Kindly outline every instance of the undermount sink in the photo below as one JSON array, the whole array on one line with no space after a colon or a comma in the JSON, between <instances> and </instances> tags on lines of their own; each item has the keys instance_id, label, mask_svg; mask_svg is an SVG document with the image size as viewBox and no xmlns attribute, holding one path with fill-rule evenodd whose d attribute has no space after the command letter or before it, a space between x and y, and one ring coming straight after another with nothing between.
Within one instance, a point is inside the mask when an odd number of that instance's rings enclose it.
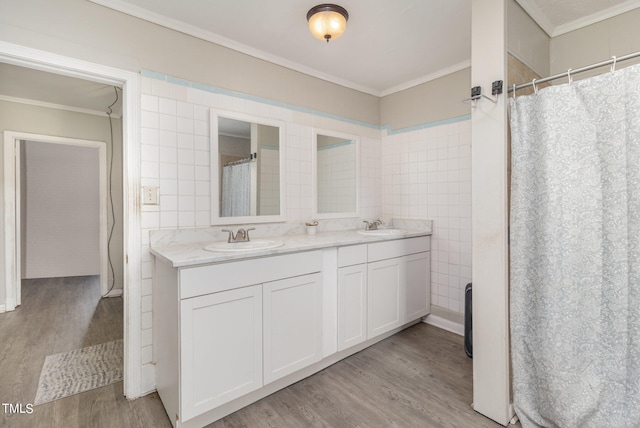
<instances>
[{"instance_id":1,"label":"undermount sink","mask_svg":"<svg viewBox=\"0 0 640 428\"><path fill-rule=\"evenodd\" d=\"M204 247L204 250L210 251L233 252L243 252L261 250L265 250L279 247L285 244L283 241L271 240L257 239L246 242L228 243L230 242L214 242Z\"/></svg>"},{"instance_id":2,"label":"undermount sink","mask_svg":"<svg viewBox=\"0 0 640 428\"><path fill-rule=\"evenodd\" d=\"M403 235L407 233L405 230L397 229L379 229L375 230L358 230L358 233L363 235L372 236L394 236Z\"/></svg>"}]
</instances>

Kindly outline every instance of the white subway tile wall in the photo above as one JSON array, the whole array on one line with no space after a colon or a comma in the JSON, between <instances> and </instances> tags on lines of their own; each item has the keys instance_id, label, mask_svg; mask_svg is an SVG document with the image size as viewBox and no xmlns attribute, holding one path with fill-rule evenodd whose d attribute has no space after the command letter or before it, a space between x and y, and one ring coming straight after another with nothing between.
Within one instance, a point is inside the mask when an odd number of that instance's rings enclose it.
<instances>
[{"instance_id":1,"label":"white subway tile wall","mask_svg":"<svg viewBox=\"0 0 640 428\"><path fill-rule=\"evenodd\" d=\"M471 279L471 133L469 120L457 122L383 137L382 152L383 214L386 217L425 218L433 219L431 285L432 289L432 304L464 314L464 287Z\"/></svg>"},{"instance_id":2,"label":"white subway tile wall","mask_svg":"<svg viewBox=\"0 0 640 428\"><path fill-rule=\"evenodd\" d=\"M153 259L149 252L149 231L160 229L185 229L210 226L209 112L211 108L237 111L285 122L285 186L282 190L288 222L303 222L312 219L312 134L314 126L360 136L360 214L362 218L397 217L433 220L432 253L432 303L459 313L464 313L464 285L471 280L471 196L470 121L467 120L384 136L384 132L360 125L260 102L198 89L142 76L141 185L159 186L160 204L141 206L142 282L142 365L152 363L152 289Z\"/></svg>"},{"instance_id":3,"label":"white subway tile wall","mask_svg":"<svg viewBox=\"0 0 640 428\"><path fill-rule=\"evenodd\" d=\"M370 137L381 131L308 113L297 112L278 106L198 89L144 76L142 80L141 179L141 186L159 186L159 205L141 205L142 283L142 365L152 363L152 289L153 259L149 252L149 231L161 229L186 229L210 226L210 190L209 114L210 108L236 111L285 122L285 186L283 190L287 222L305 222L313 218L311 165L312 159L312 134L314 126L363 136L361 140L361 211L363 217L381 217L381 184L380 167L381 139ZM274 150L263 150L263 156L277 155ZM274 171L262 171L274 178ZM275 190L279 183L274 182L271 187ZM268 202L275 202L272 194Z\"/></svg>"}]
</instances>

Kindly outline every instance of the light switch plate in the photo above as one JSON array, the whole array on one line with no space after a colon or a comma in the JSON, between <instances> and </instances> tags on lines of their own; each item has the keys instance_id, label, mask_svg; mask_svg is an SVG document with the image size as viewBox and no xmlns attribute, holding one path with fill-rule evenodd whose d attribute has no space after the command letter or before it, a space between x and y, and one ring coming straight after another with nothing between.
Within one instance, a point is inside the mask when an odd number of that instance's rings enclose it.
<instances>
[{"instance_id":1,"label":"light switch plate","mask_svg":"<svg viewBox=\"0 0 640 428\"><path fill-rule=\"evenodd\" d=\"M156 186L143 186L143 197L142 195L144 205L158 205L159 201L158 190L160 189Z\"/></svg>"}]
</instances>

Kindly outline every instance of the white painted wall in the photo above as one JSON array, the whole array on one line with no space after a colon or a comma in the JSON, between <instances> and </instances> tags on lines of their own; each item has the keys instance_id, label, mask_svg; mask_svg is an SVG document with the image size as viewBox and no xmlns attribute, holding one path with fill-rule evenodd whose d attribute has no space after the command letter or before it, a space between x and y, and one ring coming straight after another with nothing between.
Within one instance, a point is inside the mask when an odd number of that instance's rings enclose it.
<instances>
[{"instance_id":1,"label":"white painted wall","mask_svg":"<svg viewBox=\"0 0 640 428\"><path fill-rule=\"evenodd\" d=\"M472 217L473 337L473 409L506 426L512 416L510 389L508 249L508 237L507 122L506 95L502 94L495 103L485 99L479 100L472 112ZM472 84L482 86L482 93L491 93L492 82L496 80L506 81L507 59L507 40L506 29L507 21L506 0L487 0L472 3Z\"/></svg>"},{"instance_id":2,"label":"white painted wall","mask_svg":"<svg viewBox=\"0 0 640 428\"><path fill-rule=\"evenodd\" d=\"M541 76L545 76L549 75L550 69L550 38L522 8L515 0L507 0L507 48L509 53Z\"/></svg>"},{"instance_id":3,"label":"white painted wall","mask_svg":"<svg viewBox=\"0 0 640 428\"><path fill-rule=\"evenodd\" d=\"M606 60L614 56L618 56L640 51L640 8L553 38L550 44L550 74L562 73L570 68L574 69ZM576 79L587 77L607 71L607 68L583 73L574 77ZM623 67L640 62L640 57L617 65ZM555 84L564 82L559 80Z\"/></svg>"},{"instance_id":4,"label":"white painted wall","mask_svg":"<svg viewBox=\"0 0 640 428\"><path fill-rule=\"evenodd\" d=\"M104 141L110 145L110 135L108 119L104 117L24 104L5 101L0 101L0 131L8 130L35 134L50 135L89 140ZM113 175L112 182L109 188L113 195L115 216L115 226L110 248L115 272L115 289L122 289L123 279L123 259L122 188L122 121L114 118L114 145L112 149L108 148L108 163L113 152ZM4 272L4 248L0 246L0 271ZM5 297L4 287L0 287L0 305L4 303ZM114 221L110 208L108 214L109 226ZM0 239L5 239L5 230L0 227ZM3 185L3 178L0 173L0 192ZM109 283L111 283L111 273L109 272Z\"/></svg>"},{"instance_id":5,"label":"white painted wall","mask_svg":"<svg viewBox=\"0 0 640 428\"><path fill-rule=\"evenodd\" d=\"M24 156L21 160L25 169L24 179L21 188L23 192L25 209L22 213L24 233L23 278L39 278L96 275L100 275L99 198L99 168L98 149L91 148L34 142L24 142Z\"/></svg>"}]
</instances>

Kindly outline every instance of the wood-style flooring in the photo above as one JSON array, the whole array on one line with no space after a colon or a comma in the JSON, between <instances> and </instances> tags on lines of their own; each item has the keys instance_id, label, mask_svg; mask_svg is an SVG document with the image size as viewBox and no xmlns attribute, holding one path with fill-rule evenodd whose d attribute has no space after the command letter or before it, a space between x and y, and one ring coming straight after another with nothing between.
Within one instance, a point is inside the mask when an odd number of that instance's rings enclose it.
<instances>
[{"instance_id":1,"label":"wood-style flooring","mask_svg":"<svg viewBox=\"0 0 640 428\"><path fill-rule=\"evenodd\" d=\"M472 410L472 361L464 354L462 337L425 324L420 323L299 382L210 425L214 428L231 427L337 427L452 427L495 428L499 425ZM98 277L83 277L23 281L23 304L16 311L0 314L0 403L31 404L35 397L40 371L46 355L66 351L122 338L122 298L100 299ZM115 384L34 407L32 414L6 414L0 406L0 427L168 427L172 426L156 393L131 401L123 397L123 383Z\"/></svg>"},{"instance_id":2,"label":"wood-style flooring","mask_svg":"<svg viewBox=\"0 0 640 428\"><path fill-rule=\"evenodd\" d=\"M0 403L21 404L23 411L35 398L42 366L47 355L68 351L123 338L123 309L122 298L101 299L99 276L22 280L22 304L14 311L0 314ZM0 427L20 428L61 427L171 427L157 393L129 402L123 395L123 381L108 386L33 407L32 414L5 412L5 406L0 407Z\"/></svg>"}]
</instances>

